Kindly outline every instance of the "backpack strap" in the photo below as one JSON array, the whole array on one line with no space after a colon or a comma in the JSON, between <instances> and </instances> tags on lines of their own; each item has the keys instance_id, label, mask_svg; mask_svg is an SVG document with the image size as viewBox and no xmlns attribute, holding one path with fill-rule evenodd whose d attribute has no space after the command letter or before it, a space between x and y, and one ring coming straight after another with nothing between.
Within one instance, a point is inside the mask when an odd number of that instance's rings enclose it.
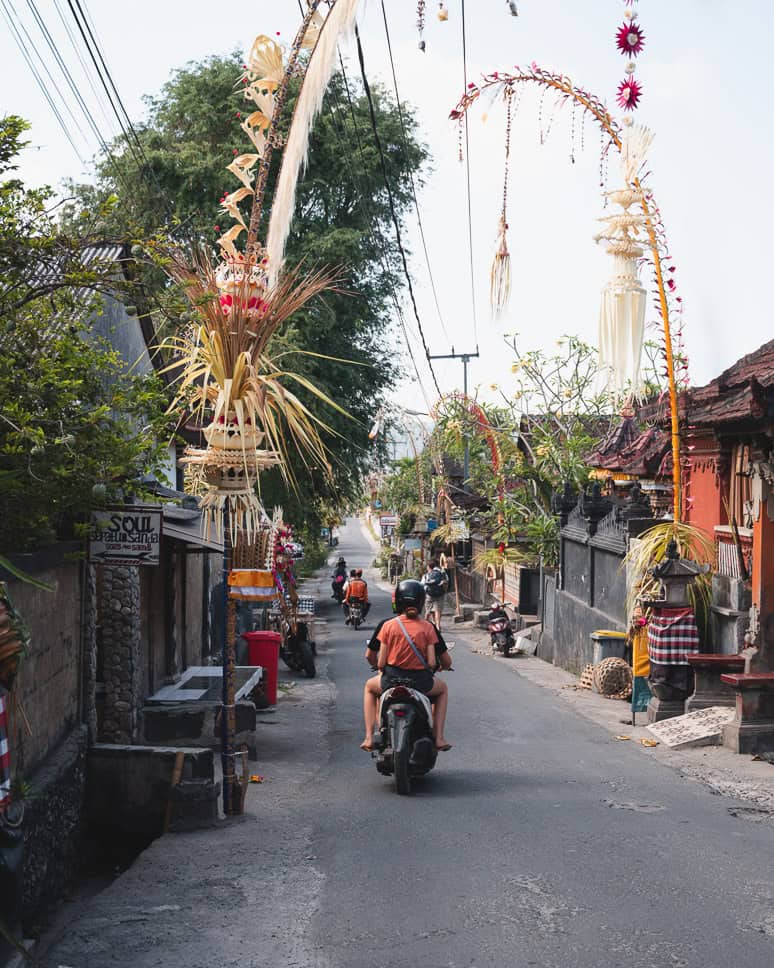
<instances>
[{"instance_id":1,"label":"backpack strap","mask_svg":"<svg viewBox=\"0 0 774 968\"><path fill-rule=\"evenodd\" d=\"M406 630L401 620L400 616L396 616L396 620L406 640L416 656L422 664L424 669L432 673L433 671Z\"/></svg>"}]
</instances>

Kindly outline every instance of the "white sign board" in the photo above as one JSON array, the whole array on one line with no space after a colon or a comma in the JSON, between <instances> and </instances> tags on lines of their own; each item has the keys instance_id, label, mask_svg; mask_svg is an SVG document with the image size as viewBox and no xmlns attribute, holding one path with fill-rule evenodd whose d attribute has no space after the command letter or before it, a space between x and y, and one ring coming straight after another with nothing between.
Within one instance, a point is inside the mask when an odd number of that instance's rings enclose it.
<instances>
[{"instance_id":1,"label":"white sign board","mask_svg":"<svg viewBox=\"0 0 774 968\"><path fill-rule=\"evenodd\" d=\"M122 565L158 565L162 530L162 510L134 506L101 510L92 512L92 528L89 544L89 562L97 564Z\"/></svg>"},{"instance_id":2,"label":"white sign board","mask_svg":"<svg viewBox=\"0 0 774 968\"><path fill-rule=\"evenodd\" d=\"M464 520L457 519L450 522L450 541L454 542L461 541L467 541L470 536L469 528L467 524Z\"/></svg>"},{"instance_id":3,"label":"white sign board","mask_svg":"<svg viewBox=\"0 0 774 968\"><path fill-rule=\"evenodd\" d=\"M719 744L724 726L735 718L735 710L731 708L714 706L672 718L647 726L648 731L670 748Z\"/></svg>"}]
</instances>

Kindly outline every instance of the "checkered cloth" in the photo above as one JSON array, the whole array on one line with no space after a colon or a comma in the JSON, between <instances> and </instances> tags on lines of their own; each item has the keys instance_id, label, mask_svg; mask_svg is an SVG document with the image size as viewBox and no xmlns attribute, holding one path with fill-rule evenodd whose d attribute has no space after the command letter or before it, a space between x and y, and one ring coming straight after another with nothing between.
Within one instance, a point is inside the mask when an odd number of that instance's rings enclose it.
<instances>
[{"instance_id":1,"label":"checkered cloth","mask_svg":"<svg viewBox=\"0 0 774 968\"><path fill-rule=\"evenodd\" d=\"M7 705L6 692L0 686L0 814L4 811L10 801L11 779L11 764L7 722Z\"/></svg>"},{"instance_id":2,"label":"checkered cloth","mask_svg":"<svg viewBox=\"0 0 774 968\"><path fill-rule=\"evenodd\" d=\"M648 624L648 653L651 663L663 665L688 665L687 655L698 652L700 646L697 626L693 610L689 608L660 609L652 615Z\"/></svg>"}]
</instances>

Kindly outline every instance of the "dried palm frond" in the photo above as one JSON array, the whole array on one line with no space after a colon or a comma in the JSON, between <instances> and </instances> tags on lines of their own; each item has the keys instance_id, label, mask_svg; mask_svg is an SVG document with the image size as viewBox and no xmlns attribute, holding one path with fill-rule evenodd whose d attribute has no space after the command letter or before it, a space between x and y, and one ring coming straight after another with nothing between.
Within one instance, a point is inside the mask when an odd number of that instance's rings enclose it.
<instances>
[{"instance_id":1,"label":"dried palm frond","mask_svg":"<svg viewBox=\"0 0 774 968\"><path fill-rule=\"evenodd\" d=\"M650 570L665 558L671 541L675 541L679 557L713 568L716 560L716 548L712 539L702 528L682 522L664 521L647 530L632 543L623 563L623 567L628 567L639 579L631 583L627 598L627 614L631 614L638 598L646 598L658 590L659 582L649 575ZM698 575L691 587L694 607L700 603L708 604L711 588L709 575Z\"/></svg>"},{"instance_id":2,"label":"dried palm frond","mask_svg":"<svg viewBox=\"0 0 774 968\"><path fill-rule=\"evenodd\" d=\"M506 547L502 552L497 548L489 549L478 552L474 555L473 564L474 570L481 574L486 574L488 567L495 567L498 571L508 564L513 565L524 564L530 560L530 556L524 551L516 547Z\"/></svg>"},{"instance_id":3,"label":"dried palm frond","mask_svg":"<svg viewBox=\"0 0 774 968\"><path fill-rule=\"evenodd\" d=\"M334 433L328 425L312 413L286 384L293 382L341 414L347 412L301 375L277 366L266 352L269 341L282 325L317 295L337 289L338 274L323 270L304 272L301 265L287 272L262 297L259 310L246 308L255 292L247 271L235 288L232 304L225 308L220 302L214 266L205 254L197 253L193 267L175 258L170 273L182 286L201 320L200 324L166 340L162 345L174 357L165 370L175 373L178 386L170 411L185 403L197 417L206 414L215 422L233 412L241 433L250 428L265 432L268 448L280 454L283 473L288 473L290 449L296 450L306 463L312 462L328 473L330 469L320 431Z\"/></svg>"}]
</instances>

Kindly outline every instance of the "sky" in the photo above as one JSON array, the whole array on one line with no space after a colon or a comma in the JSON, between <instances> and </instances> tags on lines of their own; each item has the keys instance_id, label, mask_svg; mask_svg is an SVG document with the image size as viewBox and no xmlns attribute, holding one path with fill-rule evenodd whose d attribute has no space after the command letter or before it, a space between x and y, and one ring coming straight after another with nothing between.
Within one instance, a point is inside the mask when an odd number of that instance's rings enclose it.
<instances>
[{"instance_id":1,"label":"sky","mask_svg":"<svg viewBox=\"0 0 774 968\"><path fill-rule=\"evenodd\" d=\"M552 351L561 335L574 332L595 345L601 289L610 273L610 259L593 240L603 208L600 184L600 137L589 120L584 130L568 109L556 113L549 97L542 104L543 145L540 136L540 97L525 93L514 118L508 216L513 291L507 313L495 322L488 306L489 270L495 246L502 188L505 117L497 106L484 119L481 105L470 114L473 254L476 324L473 320L464 165L458 161L457 132L448 115L463 90L460 0L446 0L449 20L439 23L434 0L427 3L426 52L418 50L415 0L385 0L401 99L413 105L432 160L418 197L442 319L437 314L413 213L409 213L406 235L420 316L432 354L480 350L469 369L469 382L485 398L509 387L512 357L503 335L517 332L519 348ZM767 0L639 0L637 7L646 42L636 70L645 92L635 119L655 131L649 181L666 226L684 309L684 331L692 382L701 385L772 337L772 302L767 296L773 204L768 178L774 159L774 120L769 103L770 46L774 31L774 6ZM131 0L84 0L107 62L130 117L140 122L144 115L143 95L156 94L174 69L212 54L248 48L256 34L265 33L289 42L300 21L297 0L250 0L235 6L204 0ZM534 61L565 74L612 105L625 62L613 43L624 9L623 0L518 0L519 17L510 17L505 0L467 0L468 78ZM56 66L29 8L35 5L105 135L115 132L86 81L59 15L73 25L67 0L0 0L0 112L20 114L32 121L31 146L23 155L20 174L30 183L59 186L65 178L88 179L97 141L81 119L82 137L68 116L84 165L67 142L13 40L4 13L22 22L56 78ZM361 0L359 22L369 79L391 84L380 0ZM400 366L405 378L395 395L403 406L425 411L436 397L416 334L414 346L423 382L418 385L405 353ZM442 391L462 386L462 365L454 361L434 363ZM351 77L359 74L353 49L343 45ZM617 187L617 169L611 160L607 187ZM415 331L409 301L404 299L405 316Z\"/></svg>"}]
</instances>

